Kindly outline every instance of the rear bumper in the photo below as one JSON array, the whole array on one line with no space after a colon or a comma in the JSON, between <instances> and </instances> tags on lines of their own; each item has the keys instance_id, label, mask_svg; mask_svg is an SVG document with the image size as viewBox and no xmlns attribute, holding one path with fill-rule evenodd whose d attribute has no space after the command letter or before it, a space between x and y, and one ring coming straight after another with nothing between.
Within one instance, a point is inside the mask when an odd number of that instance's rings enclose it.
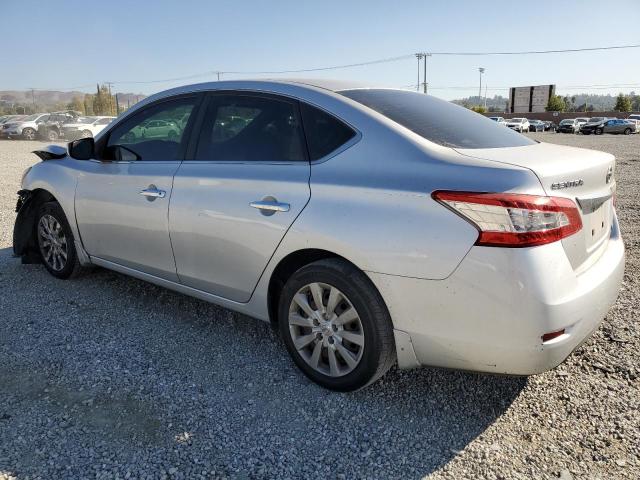
<instances>
[{"instance_id":1,"label":"rear bumper","mask_svg":"<svg viewBox=\"0 0 640 480\"><path fill-rule=\"evenodd\" d=\"M560 242L534 248L512 249L473 247L454 273L445 280L433 281L373 273L369 273L388 305L394 324L400 367L425 365L506 374L526 375L540 373L555 367L563 361L595 331L616 299L624 272L624 247L615 218L610 238L599 259L586 271L578 275L573 270ZM542 334L565 329L565 334L548 342L542 343Z\"/></svg>"}]
</instances>

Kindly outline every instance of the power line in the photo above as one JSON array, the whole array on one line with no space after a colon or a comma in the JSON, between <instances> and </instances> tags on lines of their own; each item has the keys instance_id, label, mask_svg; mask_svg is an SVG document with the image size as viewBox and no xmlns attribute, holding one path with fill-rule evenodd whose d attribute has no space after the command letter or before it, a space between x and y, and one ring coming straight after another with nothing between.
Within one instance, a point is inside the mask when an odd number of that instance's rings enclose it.
<instances>
[{"instance_id":1,"label":"power line","mask_svg":"<svg viewBox=\"0 0 640 480\"><path fill-rule=\"evenodd\" d=\"M593 51L598 51L620 49L640 48L640 44L631 44L629 45L623 45L599 47L568 49L545 50L529 51L503 52L439 52L431 51L431 55L454 56L472 56L495 55L521 55L542 54L567 53Z\"/></svg>"},{"instance_id":2,"label":"power line","mask_svg":"<svg viewBox=\"0 0 640 480\"><path fill-rule=\"evenodd\" d=\"M123 80L111 82L115 84L140 84L138 85L176 82L193 79L200 77L216 75L218 79L222 75L272 75L319 72L367 66L395 62L415 58L416 54L408 54L355 63L300 69L255 71L249 70L211 70L185 76L151 80ZM584 52L640 48L640 44L623 45L583 48L505 52L501 51L489 52L458 52L436 51L427 51L419 55L462 56L518 55L527 55L550 54ZM35 89L38 90L70 90L88 88L93 84L53 89ZM450 88L448 87L431 87L435 88Z\"/></svg>"}]
</instances>

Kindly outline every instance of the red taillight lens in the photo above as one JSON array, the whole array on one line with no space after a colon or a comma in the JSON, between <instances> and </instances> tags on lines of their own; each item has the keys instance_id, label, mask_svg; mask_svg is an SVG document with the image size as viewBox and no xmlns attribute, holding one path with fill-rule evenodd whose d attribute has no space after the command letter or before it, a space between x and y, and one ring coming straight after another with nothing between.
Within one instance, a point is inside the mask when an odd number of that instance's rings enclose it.
<instances>
[{"instance_id":1,"label":"red taillight lens","mask_svg":"<svg viewBox=\"0 0 640 480\"><path fill-rule=\"evenodd\" d=\"M437 191L432 194L433 198L460 215L474 225L480 233L475 245L509 247L526 247L542 245L560 240L577 232L582 228L581 218L576 204L568 198L505 193L483 193L448 191Z\"/></svg>"},{"instance_id":2,"label":"red taillight lens","mask_svg":"<svg viewBox=\"0 0 640 480\"><path fill-rule=\"evenodd\" d=\"M562 329L557 331L546 333L541 336L542 340L543 344L544 343L564 335L566 329Z\"/></svg>"}]
</instances>

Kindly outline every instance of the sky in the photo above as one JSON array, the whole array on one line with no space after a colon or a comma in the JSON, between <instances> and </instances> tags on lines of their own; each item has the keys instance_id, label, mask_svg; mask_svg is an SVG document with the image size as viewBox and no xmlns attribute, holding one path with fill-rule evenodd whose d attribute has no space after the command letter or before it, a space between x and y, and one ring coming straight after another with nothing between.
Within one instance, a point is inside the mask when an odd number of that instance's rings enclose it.
<instances>
[{"instance_id":1,"label":"sky","mask_svg":"<svg viewBox=\"0 0 640 480\"><path fill-rule=\"evenodd\" d=\"M27 9L22 1L0 0L0 21L3 43L0 53L0 90L43 89L93 91L97 82L114 82L115 91L149 94L179 85L215 80L214 71L234 72L288 70L351 64L407 55L402 60L365 66L300 74L266 75L223 73L222 79L295 77L339 79L390 87L410 87L417 83L417 60L409 55L418 52L488 52L585 48L640 43L640 1L541 0L517 4L512 1L390 1L358 0L286 1L124 0L29 0ZM479 67L485 67L483 79L489 98L495 94L508 95L508 87L556 83L559 94L640 92L640 48L622 50L522 56L430 56L427 75L429 93L449 100L478 94ZM155 82L193 75L191 79Z\"/></svg>"}]
</instances>

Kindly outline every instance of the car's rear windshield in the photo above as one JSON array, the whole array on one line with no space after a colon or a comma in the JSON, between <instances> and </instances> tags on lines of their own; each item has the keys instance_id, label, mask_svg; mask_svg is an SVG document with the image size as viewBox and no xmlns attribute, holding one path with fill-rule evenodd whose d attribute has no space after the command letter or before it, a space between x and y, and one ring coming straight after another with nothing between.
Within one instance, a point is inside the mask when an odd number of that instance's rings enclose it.
<instances>
[{"instance_id":1,"label":"car's rear windshield","mask_svg":"<svg viewBox=\"0 0 640 480\"><path fill-rule=\"evenodd\" d=\"M489 119L468 109L434 97L411 91L384 89L356 89L337 92L374 110L428 140L447 147L469 149L511 147L530 145L536 143L522 135L504 127Z\"/></svg>"}]
</instances>

